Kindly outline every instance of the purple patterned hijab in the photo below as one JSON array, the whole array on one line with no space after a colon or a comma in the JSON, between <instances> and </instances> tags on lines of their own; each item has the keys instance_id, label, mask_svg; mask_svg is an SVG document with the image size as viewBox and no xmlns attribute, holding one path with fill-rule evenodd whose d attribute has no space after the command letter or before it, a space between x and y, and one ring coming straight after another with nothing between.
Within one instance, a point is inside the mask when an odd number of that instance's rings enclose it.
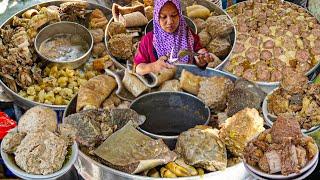
<instances>
[{"instance_id":1,"label":"purple patterned hijab","mask_svg":"<svg viewBox=\"0 0 320 180\"><path fill-rule=\"evenodd\" d=\"M194 38L193 38L191 30L188 28L185 20L182 14L181 8L180 5L180 0L155 0L154 3L154 7L153 34L153 45L158 55L158 57L164 56L170 54L172 47L174 47L173 54L173 58L177 58L177 55L180 49L188 49L193 51ZM179 25L176 31L172 33L168 33L164 31L161 27L159 23L159 16L161 8L168 2L172 2L175 5L178 10L180 19L179 24ZM189 58L190 57L186 56L180 60L178 63L189 63Z\"/></svg>"}]
</instances>

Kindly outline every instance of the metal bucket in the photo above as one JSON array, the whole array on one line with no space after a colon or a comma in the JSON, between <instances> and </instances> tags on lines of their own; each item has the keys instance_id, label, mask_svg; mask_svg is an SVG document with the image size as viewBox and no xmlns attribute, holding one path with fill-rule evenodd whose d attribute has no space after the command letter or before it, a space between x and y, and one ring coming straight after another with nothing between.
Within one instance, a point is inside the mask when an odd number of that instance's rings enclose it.
<instances>
[{"instance_id":1,"label":"metal bucket","mask_svg":"<svg viewBox=\"0 0 320 180\"><path fill-rule=\"evenodd\" d=\"M113 169L109 167L94 160L85 154L80 150L78 158L75 164L74 164L79 174L86 179L99 180L106 179L129 180L127 179L134 180L140 180L161 179L159 178L154 178L148 177L129 174ZM220 171L208 173L200 177L200 176L187 177L173 178L173 180L195 180L200 179L207 180L215 178L220 179L228 179L232 180L245 179L248 177L248 174L244 167L243 162L233 166L225 169L224 171ZM227 74L227 73L209 68L205 70L201 70L193 65L178 65L177 67L176 78L180 77L181 71L185 69L197 75L206 76L220 76L227 77L233 81L237 80L235 76ZM64 113L63 118L76 112L77 95L70 102L67 107Z\"/></svg>"},{"instance_id":2,"label":"metal bucket","mask_svg":"<svg viewBox=\"0 0 320 180\"><path fill-rule=\"evenodd\" d=\"M198 125L207 125L209 121L210 117L210 109L198 98L194 96L187 93L181 92L152 92L154 93L149 93L138 98L132 102L130 108L134 110L140 114L145 115L147 119L138 129L147 135L153 138L158 139L163 139L170 149L174 149L179 134L185 131Z\"/></svg>"}]
</instances>

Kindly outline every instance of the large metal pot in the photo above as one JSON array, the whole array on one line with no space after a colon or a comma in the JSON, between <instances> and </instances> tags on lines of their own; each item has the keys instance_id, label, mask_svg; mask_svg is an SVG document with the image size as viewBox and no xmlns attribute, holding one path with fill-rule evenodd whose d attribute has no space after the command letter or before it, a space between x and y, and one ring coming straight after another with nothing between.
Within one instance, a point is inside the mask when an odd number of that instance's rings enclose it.
<instances>
[{"instance_id":1,"label":"large metal pot","mask_svg":"<svg viewBox=\"0 0 320 180\"><path fill-rule=\"evenodd\" d=\"M0 85L2 85L3 89L7 96L24 109L28 109L34 106L39 105L45 106L53 109L59 111L63 111L66 107L66 105L51 105L37 102L29 100L21 96L17 93L13 91L1 80L0 81ZM11 22L14 16L21 16L23 12L27 11L26 10L34 8L39 5L40 6L47 6L54 5L58 6L62 3L72 1L78 1L76 0L69 0L67 1L60 0L56 1L52 1L40 3L26 8L16 13L3 23L0 27L1 28ZM108 19L110 19L112 15L111 10L103 6L97 4L91 3L89 3L89 5L88 9L95 9L97 8L104 12Z\"/></svg>"},{"instance_id":2,"label":"large metal pot","mask_svg":"<svg viewBox=\"0 0 320 180\"><path fill-rule=\"evenodd\" d=\"M77 160L75 166L79 173L86 179L93 179L95 180L106 179L129 180L127 179L136 180L158 179L160 178L153 178L135 175L128 174L111 168L96 161L92 159L81 151L79 151L79 155ZM237 164L237 165L230 167L223 171L219 171L206 174L200 177L200 176L180 178L175 178L178 180L209 179L207 180L214 178L236 180L241 179L245 179L248 175L242 163ZM235 81L236 77L223 72L218 70L211 69L209 68L205 70L201 70L195 66L191 65L178 65L177 68L176 78L180 77L181 71L185 69L195 74L209 77L210 76L221 76L229 78L233 81ZM63 117L65 117L76 112L76 104L77 96L75 96L72 101L68 104Z\"/></svg>"},{"instance_id":3,"label":"large metal pot","mask_svg":"<svg viewBox=\"0 0 320 180\"><path fill-rule=\"evenodd\" d=\"M152 92L139 97L132 102L130 108L134 110L140 114L146 116L146 120L138 129L147 135L153 138L158 139L163 139L170 149L174 149L178 135L183 132L198 125L208 125L210 118L210 109L198 98L188 93L182 92Z\"/></svg>"},{"instance_id":4,"label":"large metal pot","mask_svg":"<svg viewBox=\"0 0 320 180\"><path fill-rule=\"evenodd\" d=\"M255 83L264 91L267 93L270 93L271 91L279 86L279 82L270 82L256 81ZM319 62L307 72L306 73L305 75L308 76L309 79L313 79L317 75L316 72L317 69L320 68L320 59ZM230 59L230 57L227 60L220 65L219 64L219 69L224 70L226 64ZM233 8L239 5L246 3L247 2L239 2L227 8ZM295 6L299 6L295 4L287 1L284 3L289 3ZM309 13L309 14L313 16L313 14L309 11L306 8L305 11ZM232 73L225 71L230 74ZM231 57L232 53L230 53L230 55ZM320 24L319 18L318 21Z\"/></svg>"}]
</instances>

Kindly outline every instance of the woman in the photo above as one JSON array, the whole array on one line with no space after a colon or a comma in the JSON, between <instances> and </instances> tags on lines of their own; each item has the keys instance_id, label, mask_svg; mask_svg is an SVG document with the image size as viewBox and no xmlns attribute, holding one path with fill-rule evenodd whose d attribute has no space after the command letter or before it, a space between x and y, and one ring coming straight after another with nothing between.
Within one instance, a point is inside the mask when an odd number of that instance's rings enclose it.
<instances>
[{"instance_id":1,"label":"woman","mask_svg":"<svg viewBox=\"0 0 320 180\"><path fill-rule=\"evenodd\" d=\"M149 32L142 38L136 55L134 59L134 62L136 66L136 72L141 75L147 74L151 72L157 73L167 68L173 68L174 65L167 63L168 56L173 48L173 58L177 58L179 50L183 49L187 49L202 54L194 60L188 56L185 56L174 63L193 63L200 67L205 68L209 62L213 61L213 57L204 49L201 46L199 38L196 34L193 33L184 20L180 6L180 0L156 0L154 6L153 32Z\"/></svg>"}]
</instances>

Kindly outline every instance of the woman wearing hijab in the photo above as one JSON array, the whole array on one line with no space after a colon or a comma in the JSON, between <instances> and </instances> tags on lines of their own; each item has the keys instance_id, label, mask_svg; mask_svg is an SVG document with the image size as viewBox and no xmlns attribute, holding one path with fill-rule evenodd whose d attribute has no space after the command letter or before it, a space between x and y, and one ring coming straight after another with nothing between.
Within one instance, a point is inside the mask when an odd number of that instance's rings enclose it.
<instances>
[{"instance_id":1,"label":"woman wearing hijab","mask_svg":"<svg viewBox=\"0 0 320 180\"><path fill-rule=\"evenodd\" d=\"M186 49L202 54L193 60L189 55L179 59L175 63L189 64L193 63L200 67L205 68L209 62L213 61L213 57L201 46L199 38L187 25L181 11L179 0L155 0L154 8L153 31L149 32L142 38L136 55L134 59L134 62L136 66L136 73L143 75L152 72L156 73L168 68L173 68L174 65L167 63L168 55L173 49L173 58L177 58L179 50Z\"/></svg>"}]
</instances>

